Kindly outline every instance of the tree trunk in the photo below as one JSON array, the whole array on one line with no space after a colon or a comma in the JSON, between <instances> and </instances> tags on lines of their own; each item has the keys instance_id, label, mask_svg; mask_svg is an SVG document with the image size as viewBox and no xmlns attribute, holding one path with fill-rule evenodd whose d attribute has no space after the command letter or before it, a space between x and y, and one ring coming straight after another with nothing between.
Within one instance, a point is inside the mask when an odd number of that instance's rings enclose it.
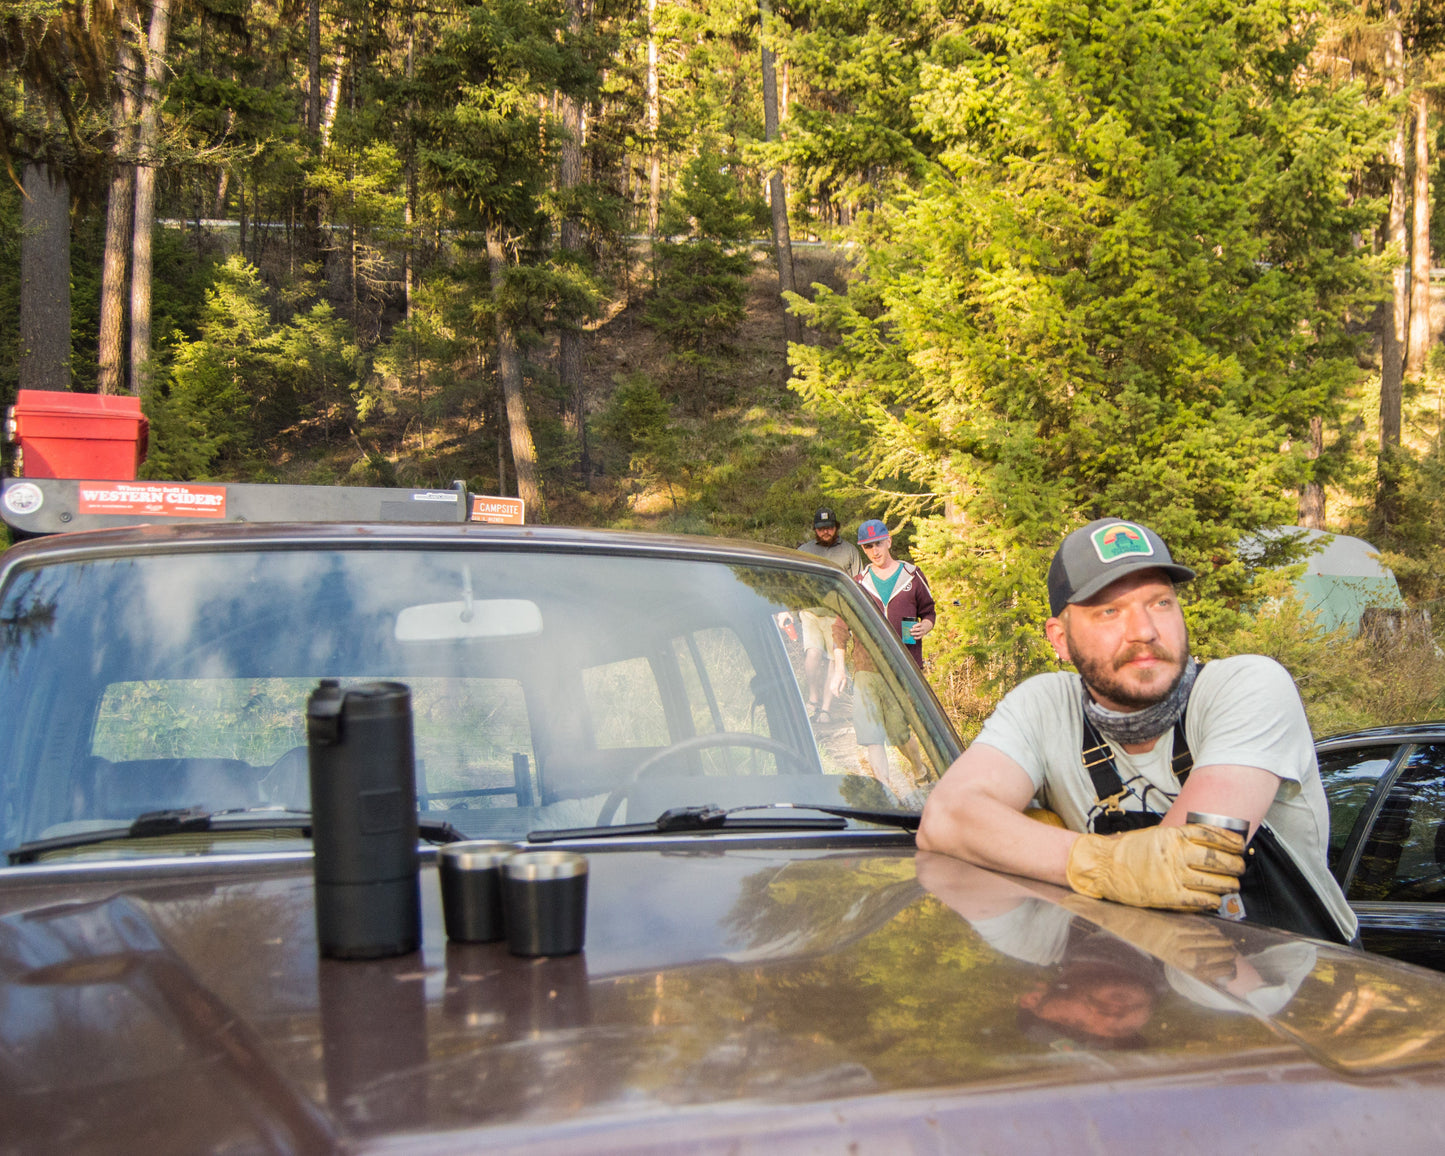
<instances>
[{"instance_id":1,"label":"tree trunk","mask_svg":"<svg viewBox=\"0 0 1445 1156\"><path fill-rule=\"evenodd\" d=\"M1318 480L1310 480L1301 488L1298 505L1298 525L1317 530L1325 530L1325 497L1323 485ZM1323 418L1316 415L1310 418L1309 441L1306 453L1307 460L1317 461L1323 452Z\"/></svg>"},{"instance_id":2,"label":"tree trunk","mask_svg":"<svg viewBox=\"0 0 1445 1156\"><path fill-rule=\"evenodd\" d=\"M1398 482L1394 475L1392 452L1400 444L1404 349L1408 304L1408 268L1403 262L1406 246L1404 217L1405 189L1406 118L1402 115L1387 150L1386 158L1392 174L1386 243L1396 247L1398 257L1392 271L1392 291L1386 306L1382 333L1380 407L1380 452L1377 470L1376 522L1386 524L1394 521ZM1403 40L1396 8L1393 12L1393 26L1388 30L1385 57L1384 93L1387 99L1395 99L1403 92L1404 72Z\"/></svg>"},{"instance_id":3,"label":"tree trunk","mask_svg":"<svg viewBox=\"0 0 1445 1156\"><path fill-rule=\"evenodd\" d=\"M135 191L135 161L137 96L136 79L139 69L139 55L129 37L126 20L117 31L116 93L113 114L115 137L115 156L108 196L99 317L97 390L104 395L126 392L124 347L126 291Z\"/></svg>"},{"instance_id":4,"label":"tree trunk","mask_svg":"<svg viewBox=\"0 0 1445 1156\"><path fill-rule=\"evenodd\" d=\"M1414 162L1413 215L1411 245L1411 280L1408 353L1405 369L1407 376L1416 377L1423 373L1432 340L1430 301L1431 250L1430 245L1430 186L1428 120L1428 99L1424 89L1418 89L1411 100L1414 116Z\"/></svg>"},{"instance_id":5,"label":"tree trunk","mask_svg":"<svg viewBox=\"0 0 1445 1156\"><path fill-rule=\"evenodd\" d=\"M322 117L320 125L321 146L323 154L330 147L330 138L338 108L341 83L347 59L344 47L338 51L333 72L331 76L322 110ZM347 27L343 23L343 30Z\"/></svg>"},{"instance_id":6,"label":"tree trunk","mask_svg":"<svg viewBox=\"0 0 1445 1156\"><path fill-rule=\"evenodd\" d=\"M528 522L546 522L546 512L538 482L535 446L532 438L523 395L520 356L510 322L499 307L496 318L499 375L504 395L518 496L523 499ZM486 233L492 291L499 304L504 283L507 260L498 227L491 226Z\"/></svg>"},{"instance_id":7,"label":"tree trunk","mask_svg":"<svg viewBox=\"0 0 1445 1156\"><path fill-rule=\"evenodd\" d=\"M406 201L404 207L404 230L406 236L403 263L405 318L410 321L413 311L413 283L415 271L415 251L417 244L415 225L415 208L417 197L417 179L414 135L409 127L407 139L406 170ZM406 75L408 82L413 81L415 65L414 11L409 16L406 50ZM415 117L415 100L408 102L408 121L414 123Z\"/></svg>"},{"instance_id":8,"label":"tree trunk","mask_svg":"<svg viewBox=\"0 0 1445 1156\"><path fill-rule=\"evenodd\" d=\"M580 266L584 260L582 228L569 201L582 179L582 108L579 98L560 92L558 101L564 136L560 150L559 184L563 192L564 213L560 228L561 257L565 262ZM586 433L581 318L574 316L559 317L558 373L562 395L570 409L570 418L579 441L581 474L584 479L590 474ZM569 31L574 37L580 35L582 28L582 0L567 0Z\"/></svg>"},{"instance_id":9,"label":"tree trunk","mask_svg":"<svg viewBox=\"0 0 1445 1156\"><path fill-rule=\"evenodd\" d=\"M128 391L125 376L125 317L135 180L136 117L139 100L136 88L140 57L131 38L131 18L121 19L117 32L117 57L113 119L115 138L114 165L108 195L99 317L97 390L103 394L116 394Z\"/></svg>"},{"instance_id":10,"label":"tree trunk","mask_svg":"<svg viewBox=\"0 0 1445 1156\"><path fill-rule=\"evenodd\" d=\"M306 13L307 49L307 72L305 106L305 146L315 164L321 156L321 25L320 0L308 0ZM305 186L301 194L301 214L303 225L303 261L318 262L324 282L326 277L325 267L332 253L323 236L322 223L326 214L323 207L324 195L317 187ZM288 255L293 268L296 254L296 232L288 226L287 233ZM294 220L295 207L293 203L289 217Z\"/></svg>"},{"instance_id":11,"label":"tree trunk","mask_svg":"<svg viewBox=\"0 0 1445 1156\"><path fill-rule=\"evenodd\" d=\"M306 127L309 139L314 142L319 140L321 121L321 71L320 0L308 0L307 17L307 33L308 55L306 119Z\"/></svg>"},{"instance_id":12,"label":"tree trunk","mask_svg":"<svg viewBox=\"0 0 1445 1156\"><path fill-rule=\"evenodd\" d=\"M138 395L147 396L150 388L148 364L151 354L152 242L155 221L155 152L159 137L159 119L162 83L169 26L171 0L153 0L149 24L145 57L145 79L140 111L133 232L131 296L131 389Z\"/></svg>"},{"instance_id":13,"label":"tree trunk","mask_svg":"<svg viewBox=\"0 0 1445 1156\"><path fill-rule=\"evenodd\" d=\"M99 319L97 391L102 394L116 394L127 392L124 351L125 313L129 242L133 231L132 217L135 195L135 167L127 162L118 160L110 185L107 210Z\"/></svg>"},{"instance_id":14,"label":"tree trunk","mask_svg":"<svg viewBox=\"0 0 1445 1156\"><path fill-rule=\"evenodd\" d=\"M649 171L648 229L650 236L655 237L658 229L660 196L660 143L658 136L660 121L660 107L658 65L658 51L655 24L656 9L658 0L648 0L647 84L646 105L646 126L650 142Z\"/></svg>"},{"instance_id":15,"label":"tree trunk","mask_svg":"<svg viewBox=\"0 0 1445 1156\"><path fill-rule=\"evenodd\" d=\"M71 389L70 272L70 197L68 183L62 171L37 164L27 164L22 177L18 382L19 389L66 390Z\"/></svg>"},{"instance_id":16,"label":"tree trunk","mask_svg":"<svg viewBox=\"0 0 1445 1156\"><path fill-rule=\"evenodd\" d=\"M772 228L781 299L782 294L796 292L795 279L783 173L775 168L769 176ZM774 55L766 44L772 19L771 0L759 0L761 60L766 143L774 143L779 137L778 94ZM785 340L791 344L802 341L801 326L798 319L782 301Z\"/></svg>"},{"instance_id":17,"label":"tree trunk","mask_svg":"<svg viewBox=\"0 0 1445 1156\"><path fill-rule=\"evenodd\" d=\"M506 470L505 463L505 439L503 435L503 429L505 425L505 398L499 395L496 415L497 427L498 483L497 496L507 496Z\"/></svg>"}]
</instances>

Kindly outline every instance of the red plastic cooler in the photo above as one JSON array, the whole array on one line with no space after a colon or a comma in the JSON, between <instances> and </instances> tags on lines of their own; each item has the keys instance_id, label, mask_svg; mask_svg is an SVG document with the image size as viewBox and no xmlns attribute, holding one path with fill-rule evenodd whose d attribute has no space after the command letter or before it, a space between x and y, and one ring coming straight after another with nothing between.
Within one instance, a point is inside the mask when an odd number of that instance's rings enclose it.
<instances>
[{"instance_id":1,"label":"red plastic cooler","mask_svg":"<svg viewBox=\"0 0 1445 1156\"><path fill-rule=\"evenodd\" d=\"M9 437L21 447L23 477L124 480L133 480L147 452L148 420L142 413L140 398L128 395L97 395L56 391L20 390L11 412Z\"/></svg>"}]
</instances>

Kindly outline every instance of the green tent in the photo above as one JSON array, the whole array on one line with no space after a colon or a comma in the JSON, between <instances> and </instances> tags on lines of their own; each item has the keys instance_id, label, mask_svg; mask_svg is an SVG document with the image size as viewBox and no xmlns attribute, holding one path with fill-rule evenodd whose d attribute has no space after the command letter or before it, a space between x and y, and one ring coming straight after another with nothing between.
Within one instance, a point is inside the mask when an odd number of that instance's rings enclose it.
<instances>
[{"instance_id":1,"label":"green tent","mask_svg":"<svg viewBox=\"0 0 1445 1156\"><path fill-rule=\"evenodd\" d=\"M1362 611L1370 606L1401 610L1406 606L1393 573L1379 563L1376 548L1362 539L1300 528L1280 527L1274 533L1297 533L1305 536L1306 544L1313 543L1316 548L1305 558L1306 572L1294 583L1304 606L1317 615L1320 626L1329 631L1345 625L1357 634Z\"/></svg>"}]
</instances>

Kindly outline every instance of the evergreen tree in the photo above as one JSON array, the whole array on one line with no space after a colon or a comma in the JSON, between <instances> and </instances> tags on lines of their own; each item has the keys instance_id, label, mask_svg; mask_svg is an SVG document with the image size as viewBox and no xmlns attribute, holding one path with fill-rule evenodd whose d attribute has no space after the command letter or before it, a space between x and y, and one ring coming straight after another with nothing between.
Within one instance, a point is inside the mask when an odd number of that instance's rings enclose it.
<instances>
[{"instance_id":1,"label":"evergreen tree","mask_svg":"<svg viewBox=\"0 0 1445 1156\"><path fill-rule=\"evenodd\" d=\"M671 344L681 365L691 370L693 398L698 409L707 401L707 379L716 366L716 355L744 317L745 277L752 261L744 241L756 231L767 211L758 198L746 198L724 157L704 152L688 163L682 176L678 193L668 201L662 220L662 233L686 239L654 242L657 286L647 305L645 317Z\"/></svg>"},{"instance_id":2,"label":"evergreen tree","mask_svg":"<svg viewBox=\"0 0 1445 1156\"><path fill-rule=\"evenodd\" d=\"M996 671L1018 676L1043 661L1044 569L1062 533L1094 516L1132 516L1152 523L1201 574L1189 592L1196 624L1219 623L1248 598L1250 577L1235 557L1240 532L1294 518L1287 492L1312 468L1299 447L1312 416L1331 413L1358 372L1347 318L1379 285L1373 258L1352 244L1378 208L1347 196L1349 178L1378 147L1381 123L1362 114L1358 90L1314 83L1304 68L1313 32L1309 11L1286 0L998 0L984 5L959 64L922 69L919 125L942 147L923 180L873 213L854 234L863 255L854 288L800 309L838 335L834 348L794 350L797 388L817 407L858 421L859 482L890 493L894 511L933 516L919 537L932 575L969 592L960 613L978 654L1010 660Z\"/></svg>"}]
</instances>

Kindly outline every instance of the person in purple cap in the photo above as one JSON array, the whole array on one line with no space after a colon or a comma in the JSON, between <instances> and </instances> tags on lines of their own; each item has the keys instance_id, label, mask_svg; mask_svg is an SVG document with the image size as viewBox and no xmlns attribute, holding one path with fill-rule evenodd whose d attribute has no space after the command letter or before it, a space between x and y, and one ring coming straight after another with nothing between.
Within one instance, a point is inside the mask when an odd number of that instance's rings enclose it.
<instances>
[{"instance_id":1,"label":"person in purple cap","mask_svg":"<svg viewBox=\"0 0 1445 1156\"><path fill-rule=\"evenodd\" d=\"M1044 631L1059 660L1075 668L1030 677L1004 697L969 748L951 766L927 800L917 838L918 846L1006 872L1069 886L1081 894L1143 907L1222 913L1243 894L1244 918L1344 943L1356 937L1356 919L1327 867L1329 816L1304 707L1289 672L1267 656L1239 655L1199 665L1190 657L1188 632L1174 586L1194 577L1151 528L1124 519L1100 519L1067 535L1047 573L1050 613ZM1249 836L1226 828L1231 819L1248 823Z\"/></svg>"},{"instance_id":2,"label":"person in purple cap","mask_svg":"<svg viewBox=\"0 0 1445 1156\"><path fill-rule=\"evenodd\" d=\"M894 697L887 689L864 647L854 648L855 699L853 721L858 743L865 754L871 773L903 799L910 795L924 776L922 749ZM857 539L869 565L855 580L900 640L919 669L923 669L923 639L936 622L935 604L926 577L916 565L894 559L891 554L891 534L882 520L870 519L860 524ZM833 656L828 683L834 694L841 694L846 682L846 651L852 634L841 616L833 621ZM891 781L886 748L890 744L900 749L913 767L914 784Z\"/></svg>"}]
</instances>

